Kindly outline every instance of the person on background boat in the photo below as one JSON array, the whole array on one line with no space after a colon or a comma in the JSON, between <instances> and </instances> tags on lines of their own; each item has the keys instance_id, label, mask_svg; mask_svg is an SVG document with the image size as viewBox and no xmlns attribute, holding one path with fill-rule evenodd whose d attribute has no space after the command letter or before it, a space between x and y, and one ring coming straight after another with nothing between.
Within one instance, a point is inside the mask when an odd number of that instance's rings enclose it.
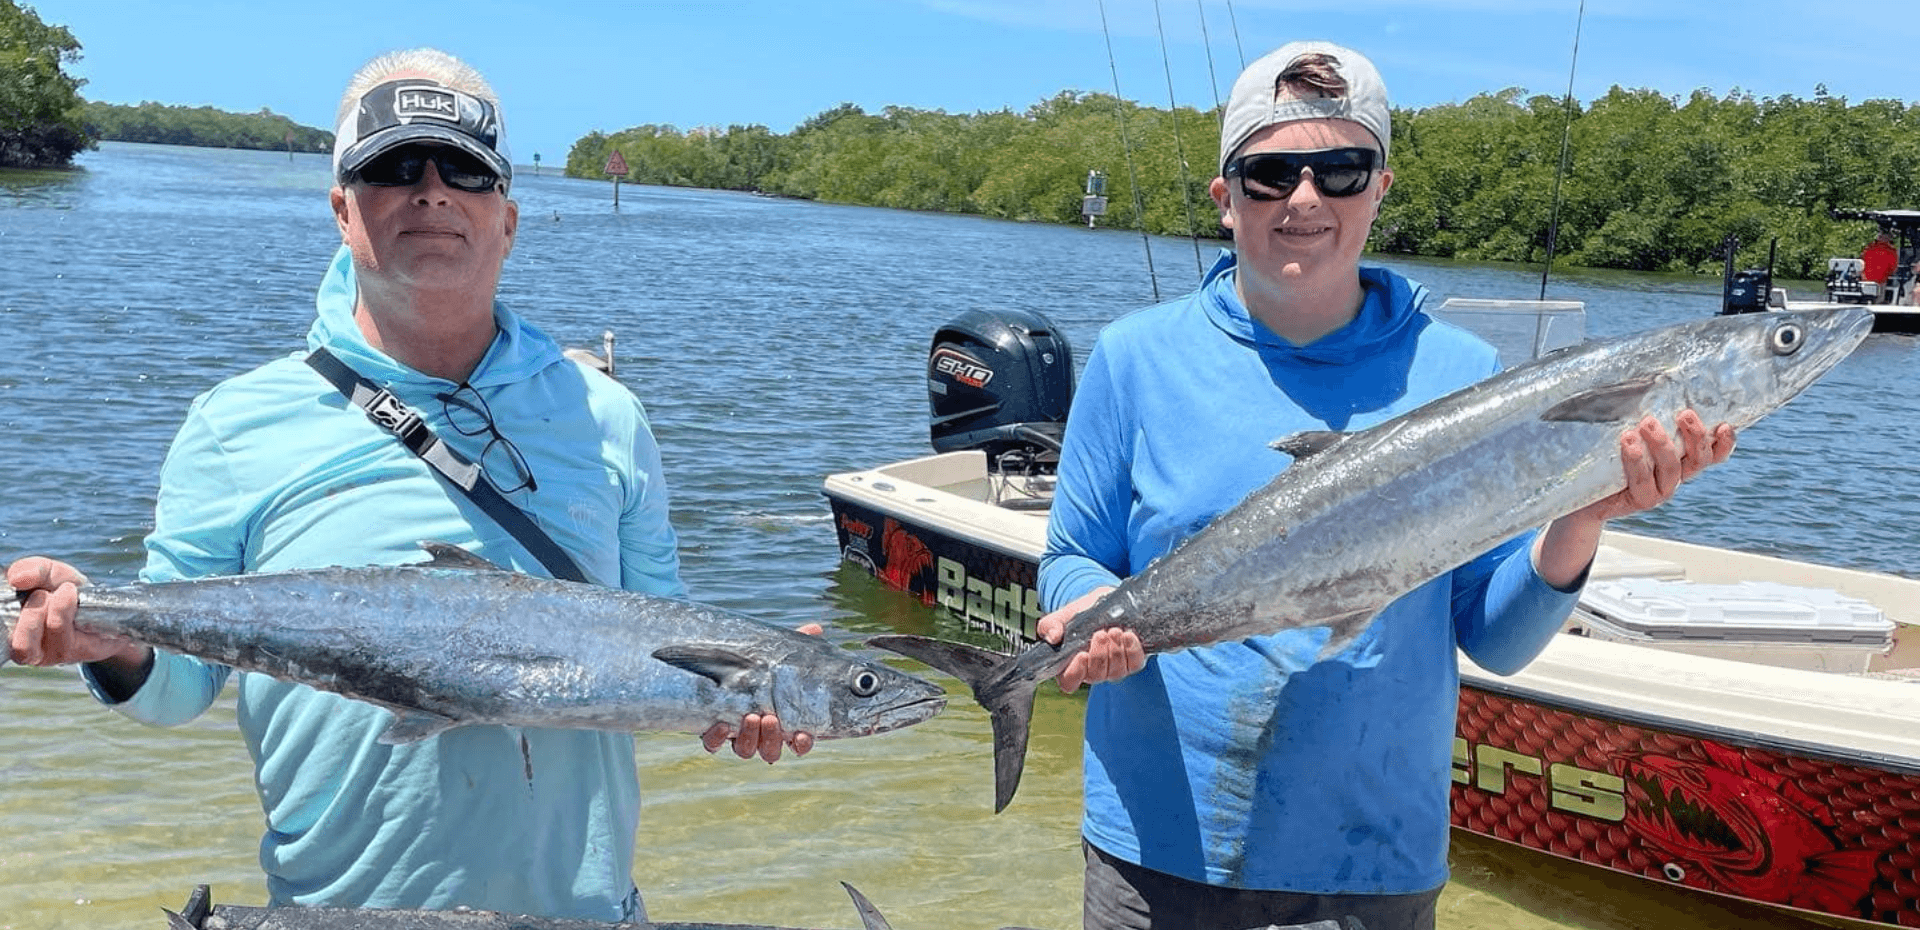
<instances>
[{"instance_id":1,"label":"person on background boat","mask_svg":"<svg viewBox=\"0 0 1920 930\"><path fill-rule=\"evenodd\" d=\"M1898 253L1889 230L1881 229L1870 243L1863 249L1861 279L1877 284L1878 292L1876 303L1890 303L1894 297L1887 283L1898 263Z\"/></svg>"},{"instance_id":2,"label":"person on background boat","mask_svg":"<svg viewBox=\"0 0 1920 930\"><path fill-rule=\"evenodd\" d=\"M684 595L659 452L640 401L616 381L564 359L559 345L494 297L519 219L498 99L479 72L443 51L416 49L376 57L354 76L340 104L330 203L343 241L321 281L306 356L330 354L404 403L550 538L591 582L669 596ZM646 915L632 876L640 798L631 734L471 725L401 746L378 742L393 717L385 709L265 676L240 674L237 719L252 757L267 823L259 854L273 905L492 910L557 918L639 921ZM164 463L143 581L423 560L419 540L440 539L525 571L548 574L533 547L476 506L296 353L221 383L194 401ZM80 572L63 562L31 556L8 567L8 582L28 595L8 644L13 661L34 665L77 663L95 696L131 718L157 725L183 724L208 708L232 670L73 629ZM716 726L702 737L709 753L731 739L736 755L776 761L785 745L804 755L813 737L784 731L774 716L747 715L737 727Z\"/></svg>"},{"instance_id":3,"label":"person on background boat","mask_svg":"<svg viewBox=\"0 0 1920 930\"><path fill-rule=\"evenodd\" d=\"M1089 928L1238 928L1278 924L1385 930L1432 927L1446 870L1458 647L1493 672L1515 672L1543 648L1575 605L1607 520L1663 503L1680 483L1731 454L1735 432L1723 423L1710 431L1690 409L1677 416L1673 434L1651 417L1621 438L1625 490L1500 547L1392 603L1348 649L1320 662L1317 630L1298 630L1145 658L1136 634L1106 629L1059 676L1065 691L1090 682L1084 741L1085 926ZM1047 608L1039 635L1056 644L1072 616L1274 477L1290 460L1267 443L1300 430L1363 430L1497 372L1496 351L1473 335L1423 314L1425 288L1387 269L1358 264L1374 221L1391 185L1389 100L1377 69L1360 53L1325 42L1292 42L1254 63L1237 79L1224 115L1218 173L1210 188L1233 242L1194 292L1106 326L1089 356L1071 408L1039 581Z\"/></svg>"}]
</instances>

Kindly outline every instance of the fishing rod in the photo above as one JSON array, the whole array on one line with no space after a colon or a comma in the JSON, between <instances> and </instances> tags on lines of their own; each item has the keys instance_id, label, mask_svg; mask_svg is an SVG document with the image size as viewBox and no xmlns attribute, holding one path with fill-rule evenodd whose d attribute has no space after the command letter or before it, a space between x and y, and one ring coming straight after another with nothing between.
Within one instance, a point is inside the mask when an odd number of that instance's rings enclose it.
<instances>
[{"instance_id":1,"label":"fishing rod","mask_svg":"<svg viewBox=\"0 0 1920 930\"><path fill-rule=\"evenodd\" d=\"M1121 95L1110 32L1103 0L1098 0L1098 4L1114 87L1114 98L1121 139L1128 166L1136 229L1140 231L1154 301L1159 303L1160 293L1154 266L1150 239L1144 227L1144 206L1131 144L1127 134L1126 103Z\"/></svg>"},{"instance_id":2,"label":"fishing rod","mask_svg":"<svg viewBox=\"0 0 1920 930\"><path fill-rule=\"evenodd\" d=\"M1204 276L1205 266L1198 240L1198 228L1191 196L1191 183L1188 175L1189 163L1184 151L1184 145L1166 41L1164 25L1161 17L1159 0L1154 0L1154 9L1169 97L1169 118L1172 125L1180 182L1180 198L1184 208L1195 259L1197 276Z\"/></svg>"},{"instance_id":3,"label":"fishing rod","mask_svg":"<svg viewBox=\"0 0 1920 930\"><path fill-rule=\"evenodd\" d=\"M1561 151L1552 189L1546 260L1542 271L1539 300L1546 300L1546 290L1557 243L1558 216L1561 204L1560 191L1563 177L1567 170L1570 154L1570 134L1573 118L1574 102L1573 91L1581 30L1584 18L1584 0L1581 0L1578 11L1570 65L1568 86L1565 98L1565 113Z\"/></svg>"}]
</instances>

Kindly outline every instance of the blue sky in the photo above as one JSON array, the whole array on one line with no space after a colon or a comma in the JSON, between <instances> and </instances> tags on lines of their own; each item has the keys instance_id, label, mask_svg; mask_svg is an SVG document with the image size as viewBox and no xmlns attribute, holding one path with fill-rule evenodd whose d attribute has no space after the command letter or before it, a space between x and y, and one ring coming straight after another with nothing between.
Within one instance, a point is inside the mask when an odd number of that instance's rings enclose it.
<instances>
[{"instance_id":1,"label":"blue sky","mask_svg":"<svg viewBox=\"0 0 1920 930\"><path fill-rule=\"evenodd\" d=\"M68 26L85 47L77 72L89 99L118 103L157 102L251 112L264 107L326 129L346 79L366 58L392 48L432 44L459 55L486 72L503 99L515 161L560 164L574 140L593 130L615 131L646 122L688 127L759 123L783 134L808 117L846 101L874 111L889 105L960 112L1025 108L1062 90L1113 92L1152 105L1212 106L1246 61L1292 38L1328 38L1367 53L1380 66L1396 106L1425 107L1515 86L1556 96L1566 91L1579 0L1158 0L1104 0L1114 57L1110 68L1099 0L467 0L420 4L380 0L27 0L47 22ZM1851 101L1880 98L1920 101L1920 17L1908 0L1863 0L1830 4L1780 0L1591 0L1584 13L1574 94L1587 102L1617 84L1683 97L1697 90L1811 97L1820 84Z\"/></svg>"}]
</instances>

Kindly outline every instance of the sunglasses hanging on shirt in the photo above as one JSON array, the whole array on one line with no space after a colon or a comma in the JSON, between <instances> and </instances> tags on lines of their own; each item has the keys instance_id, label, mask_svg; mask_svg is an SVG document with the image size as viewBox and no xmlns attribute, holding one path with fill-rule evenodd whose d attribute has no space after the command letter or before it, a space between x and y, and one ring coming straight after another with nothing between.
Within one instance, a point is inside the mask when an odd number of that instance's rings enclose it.
<instances>
[{"instance_id":1,"label":"sunglasses hanging on shirt","mask_svg":"<svg viewBox=\"0 0 1920 930\"><path fill-rule=\"evenodd\" d=\"M434 395L443 403L443 413L456 431L468 437L489 437L477 459L488 479L504 494L511 494L523 489L537 492L538 486L529 466L519 449L498 430L489 406L477 389L463 382L452 392ZM508 476L514 479L510 483L502 479Z\"/></svg>"},{"instance_id":2,"label":"sunglasses hanging on shirt","mask_svg":"<svg viewBox=\"0 0 1920 930\"><path fill-rule=\"evenodd\" d=\"M1238 178L1243 195L1251 200L1264 201L1282 200L1291 196L1299 185L1304 169L1311 169L1314 187L1323 196L1337 198L1349 197L1362 193L1369 187L1377 155L1374 149L1363 147L1345 147L1307 152L1263 152L1239 156L1228 163L1224 176Z\"/></svg>"}]
</instances>

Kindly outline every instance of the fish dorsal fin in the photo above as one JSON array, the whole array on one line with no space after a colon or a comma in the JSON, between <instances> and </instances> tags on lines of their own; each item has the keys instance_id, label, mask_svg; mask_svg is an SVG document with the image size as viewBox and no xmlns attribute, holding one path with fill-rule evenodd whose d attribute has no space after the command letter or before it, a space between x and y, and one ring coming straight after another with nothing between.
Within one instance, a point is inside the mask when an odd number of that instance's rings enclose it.
<instances>
[{"instance_id":1,"label":"fish dorsal fin","mask_svg":"<svg viewBox=\"0 0 1920 930\"><path fill-rule=\"evenodd\" d=\"M378 738L378 742L387 745L401 745L421 740L457 726L458 722L449 717L420 710L392 710L395 719Z\"/></svg>"},{"instance_id":2,"label":"fish dorsal fin","mask_svg":"<svg viewBox=\"0 0 1920 930\"><path fill-rule=\"evenodd\" d=\"M449 543L425 539L418 544L432 557L428 562L422 563L422 567L455 570L478 571L508 571L508 569L478 556L462 548Z\"/></svg>"},{"instance_id":3,"label":"fish dorsal fin","mask_svg":"<svg viewBox=\"0 0 1920 930\"><path fill-rule=\"evenodd\" d=\"M1637 420L1645 410L1646 397L1656 385L1658 378L1649 376L1606 385L1581 392L1556 404L1542 414L1541 419L1550 422L1609 423Z\"/></svg>"},{"instance_id":4,"label":"fish dorsal fin","mask_svg":"<svg viewBox=\"0 0 1920 930\"><path fill-rule=\"evenodd\" d=\"M1286 453L1297 459L1303 459L1332 447L1344 439L1348 434L1336 431L1319 430L1297 432L1271 442L1270 447L1275 450Z\"/></svg>"},{"instance_id":5,"label":"fish dorsal fin","mask_svg":"<svg viewBox=\"0 0 1920 930\"><path fill-rule=\"evenodd\" d=\"M668 664L710 679L723 688L735 691L753 691L763 676L760 663L737 651L713 644L675 644L661 647L652 653L653 657Z\"/></svg>"}]
</instances>

